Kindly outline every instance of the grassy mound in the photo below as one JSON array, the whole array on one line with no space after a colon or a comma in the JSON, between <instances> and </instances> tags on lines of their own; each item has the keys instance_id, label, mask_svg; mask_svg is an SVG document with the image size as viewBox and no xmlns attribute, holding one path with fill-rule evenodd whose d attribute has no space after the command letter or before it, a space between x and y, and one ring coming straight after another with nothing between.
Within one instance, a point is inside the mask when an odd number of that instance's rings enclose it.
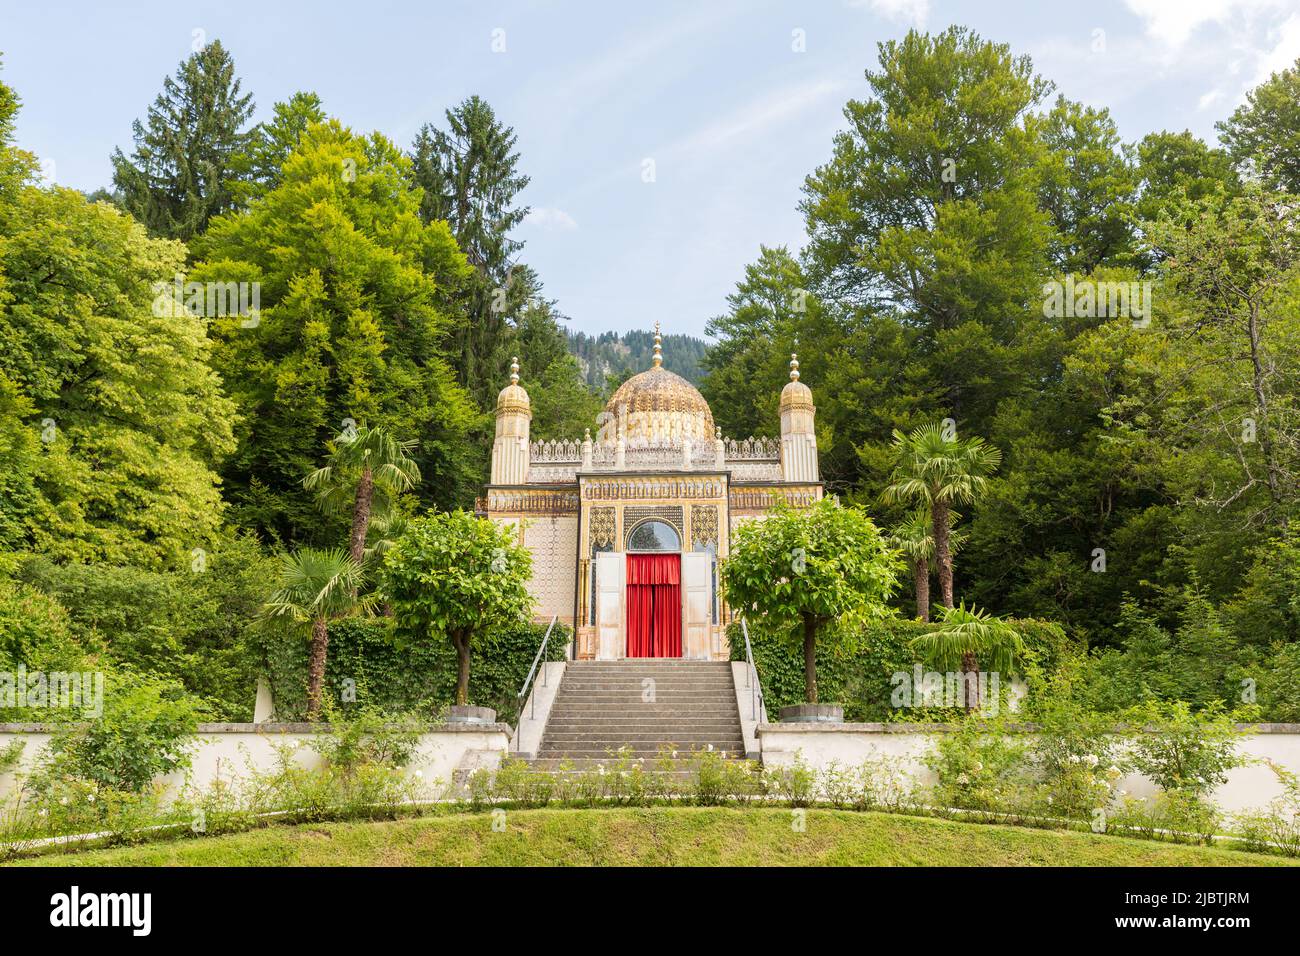
<instances>
[{"instance_id":1,"label":"grassy mound","mask_svg":"<svg viewBox=\"0 0 1300 956\"><path fill-rule=\"evenodd\" d=\"M947 820L822 809L807 809L803 833L795 831L791 809L657 807L642 809L555 809L507 811L504 831L494 832L490 813L459 813L388 821L279 826L239 834L47 856L21 861L19 865L135 866L164 865L219 866L454 866L804 865L1149 866L1285 865L1296 861L1214 847L1182 846L1111 836L956 822Z\"/></svg>"}]
</instances>

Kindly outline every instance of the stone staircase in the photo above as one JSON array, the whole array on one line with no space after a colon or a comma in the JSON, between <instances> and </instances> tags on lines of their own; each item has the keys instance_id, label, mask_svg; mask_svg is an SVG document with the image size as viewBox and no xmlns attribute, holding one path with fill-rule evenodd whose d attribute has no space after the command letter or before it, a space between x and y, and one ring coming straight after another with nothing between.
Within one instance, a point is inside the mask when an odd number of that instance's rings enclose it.
<instances>
[{"instance_id":1,"label":"stone staircase","mask_svg":"<svg viewBox=\"0 0 1300 956\"><path fill-rule=\"evenodd\" d=\"M581 661L569 663L547 721L541 744L531 763L539 769L555 770L566 764L578 769L607 761L621 749L631 759L643 758L648 765L668 751L677 751L679 759L688 758L693 751L712 749L740 759L745 752L730 663L649 658L618 661Z\"/></svg>"}]
</instances>

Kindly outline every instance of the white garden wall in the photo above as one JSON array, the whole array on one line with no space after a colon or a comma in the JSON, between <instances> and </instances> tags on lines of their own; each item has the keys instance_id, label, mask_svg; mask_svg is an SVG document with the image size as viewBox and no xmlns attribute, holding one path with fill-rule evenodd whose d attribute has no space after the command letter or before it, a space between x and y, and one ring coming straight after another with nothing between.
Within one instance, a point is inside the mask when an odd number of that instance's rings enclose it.
<instances>
[{"instance_id":1,"label":"white garden wall","mask_svg":"<svg viewBox=\"0 0 1300 956\"><path fill-rule=\"evenodd\" d=\"M200 724L189 774L193 786L203 789L216 778L247 777L249 768L265 771L275 766L277 747L287 745L295 748L294 760L306 768L319 765L321 758L310 745L321 729L317 725L286 723L222 723ZM511 728L505 724L437 724L421 735L412 763L406 770L412 775L419 771L435 796L442 790L435 783L449 784L456 769L497 765L509 746ZM39 724L0 724L0 750L19 738L26 744L18 771L0 775L0 800L12 793L17 775L37 762L50 737L47 727ZM164 778L170 792L175 795L186 777L178 772Z\"/></svg>"},{"instance_id":2,"label":"white garden wall","mask_svg":"<svg viewBox=\"0 0 1300 956\"><path fill-rule=\"evenodd\" d=\"M863 723L819 724L768 723L758 726L755 731L760 743L763 763L767 766L789 766L798 758L811 767L822 771L834 761L841 767L856 767L870 758L885 757L923 786L934 782L934 777L921 760L939 735L949 731L944 725ZM1282 793L1278 780L1263 761L1265 757L1290 771L1300 774L1300 724L1260 724L1241 727L1246 732L1238 741L1238 751L1253 762L1230 771L1227 782L1215 791L1212 797L1221 810L1232 812L1262 808ZM1150 797L1157 792L1156 786L1142 775L1128 775L1117 786L1135 797ZM1026 726L1023 732L1032 734L1032 727Z\"/></svg>"}]
</instances>

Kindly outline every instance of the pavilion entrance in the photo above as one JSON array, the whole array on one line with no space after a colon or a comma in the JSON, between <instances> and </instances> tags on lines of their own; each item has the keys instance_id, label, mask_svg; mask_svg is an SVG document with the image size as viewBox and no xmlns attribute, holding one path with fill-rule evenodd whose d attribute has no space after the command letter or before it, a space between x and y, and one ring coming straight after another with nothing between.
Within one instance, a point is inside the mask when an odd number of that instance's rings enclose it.
<instances>
[{"instance_id":1,"label":"pavilion entrance","mask_svg":"<svg viewBox=\"0 0 1300 956\"><path fill-rule=\"evenodd\" d=\"M626 600L627 616L625 657L630 658L681 658L682 647L681 555L676 553L628 553L627 558L627 585Z\"/></svg>"}]
</instances>

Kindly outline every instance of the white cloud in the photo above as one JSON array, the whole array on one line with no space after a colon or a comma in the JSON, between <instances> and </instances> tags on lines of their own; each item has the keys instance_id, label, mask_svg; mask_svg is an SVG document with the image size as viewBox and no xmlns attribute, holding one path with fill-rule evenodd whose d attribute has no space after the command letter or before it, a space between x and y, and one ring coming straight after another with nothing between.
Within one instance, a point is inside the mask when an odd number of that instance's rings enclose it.
<instances>
[{"instance_id":1,"label":"white cloud","mask_svg":"<svg viewBox=\"0 0 1300 956\"><path fill-rule=\"evenodd\" d=\"M1275 43L1271 50L1262 56L1256 65L1255 75L1250 85L1253 86L1267 79L1273 74L1293 67L1300 58L1300 13L1294 13L1277 28L1269 31L1269 40Z\"/></svg>"},{"instance_id":2,"label":"white cloud","mask_svg":"<svg viewBox=\"0 0 1300 956\"><path fill-rule=\"evenodd\" d=\"M1221 88L1215 88L1205 93L1198 99L1197 106L1197 110L1206 110L1213 106L1223 99L1224 93Z\"/></svg>"},{"instance_id":3,"label":"white cloud","mask_svg":"<svg viewBox=\"0 0 1300 956\"><path fill-rule=\"evenodd\" d=\"M563 210L555 207L535 207L530 210L524 221L529 224L551 232L576 230L578 226L572 216Z\"/></svg>"},{"instance_id":4,"label":"white cloud","mask_svg":"<svg viewBox=\"0 0 1300 956\"><path fill-rule=\"evenodd\" d=\"M867 7L873 12L895 22L908 23L918 28L924 28L929 14L929 0L849 0L849 7Z\"/></svg>"},{"instance_id":5,"label":"white cloud","mask_svg":"<svg viewBox=\"0 0 1300 956\"><path fill-rule=\"evenodd\" d=\"M1251 27L1259 17L1272 15L1288 6L1288 0L1124 0L1129 9L1144 21L1147 35L1175 48L1182 47L1201 26L1212 23L1222 26Z\"/></svg>"}]
</instances>

